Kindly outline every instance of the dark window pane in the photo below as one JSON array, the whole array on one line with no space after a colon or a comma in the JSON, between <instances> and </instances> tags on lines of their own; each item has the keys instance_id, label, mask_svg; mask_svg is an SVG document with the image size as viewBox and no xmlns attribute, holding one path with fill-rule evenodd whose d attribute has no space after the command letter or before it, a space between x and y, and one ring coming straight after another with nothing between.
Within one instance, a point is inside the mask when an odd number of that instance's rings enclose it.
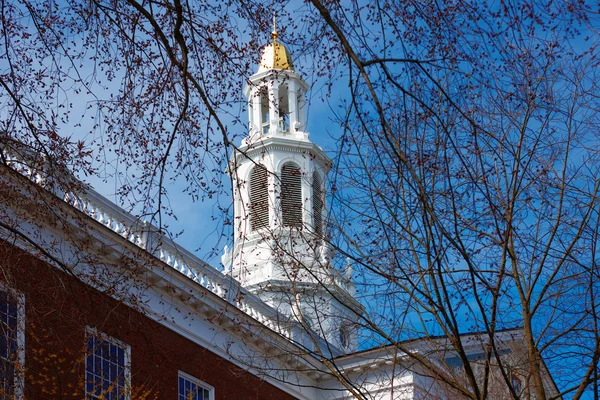
<instances>
[{"instance_id":1,"label":"dark window pane","mask_svg":"<svg viewBox=\"0 0 600 400\"><path fill-rule=\"evenodd\" d=\"M210 400L210 391L207 389L199 385L197 381L188 379L184 376L179 375L178 383L179 391L178 400Z\"/></svg>"},{"instance_id":2,"label":"dark window pane","mask_svg":"<svg viewBox=\"0 0 600 400\"><path fill-rule=\"evenodd\" d=\"M127 386L126 377L125 353L126 349L117 344L92 334L87 342L86 372L86 394L88 398L93 399L99 397L109 400L121 400L126 398L126 394L125 387Z\"/></svg>"}]
</instances>

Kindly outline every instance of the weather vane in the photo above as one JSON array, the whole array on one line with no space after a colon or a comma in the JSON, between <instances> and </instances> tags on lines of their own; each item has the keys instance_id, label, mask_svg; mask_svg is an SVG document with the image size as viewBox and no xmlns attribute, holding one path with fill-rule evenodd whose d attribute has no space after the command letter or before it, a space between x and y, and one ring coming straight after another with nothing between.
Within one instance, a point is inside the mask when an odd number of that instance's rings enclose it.
<instances>
[{"instance_id":1,"label":"weather vane","mask_svg":"<svg viewBox=\"0 0 600 400\"><path fill-rule=\"evenodd\" d=\"M273 15L273 30L272 34L273 42L275 45L277 40L278 34L276 30L276 12L274 12Z\"/></svg>"}]
</instances>

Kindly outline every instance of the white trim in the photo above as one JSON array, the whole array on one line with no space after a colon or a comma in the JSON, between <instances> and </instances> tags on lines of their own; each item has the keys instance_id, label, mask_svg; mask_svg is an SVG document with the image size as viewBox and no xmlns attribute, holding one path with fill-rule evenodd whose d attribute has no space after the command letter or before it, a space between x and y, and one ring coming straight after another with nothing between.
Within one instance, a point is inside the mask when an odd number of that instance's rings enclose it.
<instances>
[{"instance_id":1,"label":"white trim","mask_svg":"<svg viewBox=\"0 0 600 400\"><path fill-rule=\"evenodd\" d=\"M272 154L277 151L302 155L311 154L308 158L327 171L331 170L331 159L315 144L307 140L302 140L290 138L286 138L267 136L248 145L242 145L237 152L233 154L231 160L241 158L242 160L247 159L254 159L258 154L259 158L263 154Z\"/></svg>"},{"instance_id":2,"label":"white trim","mask_svg":"<svg viewBox=\"0 0 600 400\"><path fill-rule=\"evenodd\" d=\"M92 327L86 325L85 334L85 363L84 374L87 374L87 366L89 353L88 352L88 341L91 336L94 336L104 341L124 349L124 363L125 385L124 384L125 392L124 400L129 400L130 398L132 386L131 385L131 346L126 343ZM96 396L87 392L87 381L84 375L84 391L86 396L91 395L94 399Z\"/></svg>"},{"instance_id":3,"label":"white trim","mask_svg":"<svg viewBox=\"0 0 600 400\"><path fill-rule=\"evenodd\" d=\"M179 400L179 376L191 382L200 387L209 391L209 396L210 396L209 400L215 400L215 390L213 386L183 371L179 370L178 373L178 383L177 400ZM207 400L206 398L202 400Z\"/></svg>"}]
</instances>

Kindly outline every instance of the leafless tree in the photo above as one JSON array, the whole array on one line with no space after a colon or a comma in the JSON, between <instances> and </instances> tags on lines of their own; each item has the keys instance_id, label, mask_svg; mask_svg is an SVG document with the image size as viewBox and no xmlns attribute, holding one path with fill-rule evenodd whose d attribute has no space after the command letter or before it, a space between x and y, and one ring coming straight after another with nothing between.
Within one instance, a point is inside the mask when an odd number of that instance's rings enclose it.
<instances>
[{"instance_id":1,"label":"leafless tree","mask_svg":"<svg viewBox=\"0 0 600 400\"><path fill-rule=\"evenodd\" d=\"M2 2L0 9L2 36L0 47L0 128L9 138L34 147L59 170L116 179L121 202L163 229L162 215L171 213L166 181L178 180L196 201L213 201L232 188L223 171L240 138L247 134L239 77L251 76L270 27L272 11L280 13L283 39L300 59L300 72L325 85L321 92L334 104L332 115L340 127L329 190L329 239L337 254L333 264L343 267L345 257L352 259L360 297L368 309L359 319L364 346L391 345L411 355L411 339L446 337L462 368L458 374L454 368L414 357L415 369L441 380L466 398L488 398L499 391L516 399L523 394L512 380L516 370L526 383L525 394L532 398L551 398L543 378L550 373L565 397L598 396L598 364L599 360L597 238L600 229L598 151L598 10L580 2L517 2L511 3L388 1L335 3L312 0L304 4L245 2L70 1ZM521 326L524 352L518 360L502 357L494 340L498 331ZM483 331L485 353L475 369L461 342L462 334ZM232 225L229 205L218 205L222 224ZM67 174L56 173L56 185L73 185ZM72 136L63 130L82 126L89 132ZM357 397L367 395L347 382ZM328 360L335 375L335 361Z\"/></svg>"}]
</instances>

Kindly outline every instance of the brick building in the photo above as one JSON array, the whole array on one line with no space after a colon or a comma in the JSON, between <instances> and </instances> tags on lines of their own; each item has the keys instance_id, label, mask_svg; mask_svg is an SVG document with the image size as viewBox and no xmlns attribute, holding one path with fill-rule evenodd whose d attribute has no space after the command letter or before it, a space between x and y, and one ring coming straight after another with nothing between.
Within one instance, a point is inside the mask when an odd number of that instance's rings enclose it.
<instances>
[{"instance_id":1,"label":"brick building","mask_svg":"<svg viewBox=\"0 0 600 400\"><path fill-rule=\"evenodd\" d=\"M24 394L27 399L54 399L83 398L85 393L97 393L93 386L107 390L114 384L113 396L105 397L118 399L121 385L133 388L132 398L167 398L176 399L182 388L189 389L198 384L202 387L204 398L211 398L218 392L219 398L236 399L288 399L293 397L191 339L112 297L88 286L77 279L4 240L0 245L0 267L5 277L15 278L4 284L1 302L3 306L3 326L19 335L8 334L9 340L16 340L23 353L21 360L26 369L21 377L16 370L12 373L18 381L13 387L20 388L25 377ZM12 360L3 365L7 377ZM6 379L2 384L9 393L10 384ZM113 374L123 377L123 381L113 378ZM109 363L110 367L106 369L102 362ZM27 320L30 315L35 317L34 321ZM29 279L21 279L26 273ZM21 327L26 327L24 336Z\"/></svg>"}]
</instances>

